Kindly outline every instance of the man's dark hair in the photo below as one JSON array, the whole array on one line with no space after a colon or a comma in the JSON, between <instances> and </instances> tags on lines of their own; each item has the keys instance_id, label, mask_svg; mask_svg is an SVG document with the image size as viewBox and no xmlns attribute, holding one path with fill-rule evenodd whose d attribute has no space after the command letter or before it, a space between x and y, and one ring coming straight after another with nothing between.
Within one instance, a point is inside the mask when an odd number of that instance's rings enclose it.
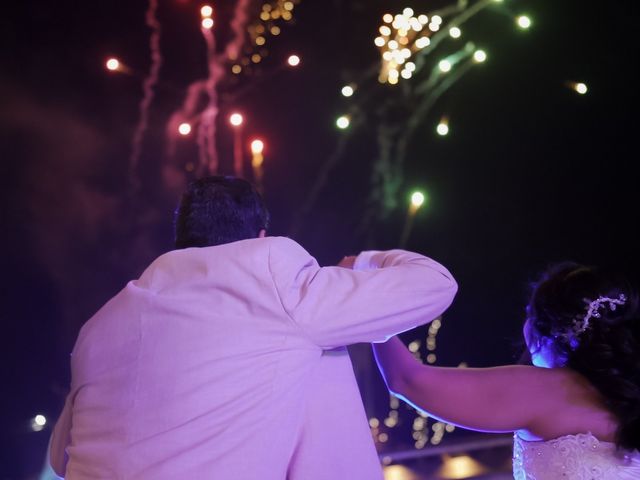
<instances>
[{"instance_id":1,"label":"man's dark hair","mask_svg":"<svg viewBox=\"0 0 640 480\"><path fill-rule=\"evenodd\" d=\"M204 247L224 244L240 240L258 237L260 230L268 228L269 214L261 196L248 181L230 176L212 176L199 179L190 183L187 190L183 195L175 213L175 248Z\"/></svg>"}]
</instances>

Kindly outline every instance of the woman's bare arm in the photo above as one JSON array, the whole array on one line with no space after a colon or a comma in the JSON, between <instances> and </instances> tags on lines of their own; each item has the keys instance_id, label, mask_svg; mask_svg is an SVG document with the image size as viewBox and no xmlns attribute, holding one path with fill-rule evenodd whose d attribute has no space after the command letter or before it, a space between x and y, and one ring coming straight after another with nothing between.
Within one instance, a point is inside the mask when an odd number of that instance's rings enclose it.
<instances>
[{"instance_id":1,"label":"woman's bare arm","mask_svg":"<svg viewBox=\"0 0 640 480\"><path fill-rule=\"evenodd\" d=\"M374 344L374 353L379 367L390 391L432 416L452 424L475 430L493 432L507 432L521 429L536 432L545 417L559 408L565 407L571 394L571 386L567 386L567 376L558 370L516 365L482 369L433 367L421 364L407 349L397 336L382 344Z\"/></svg>"}]
</instances>

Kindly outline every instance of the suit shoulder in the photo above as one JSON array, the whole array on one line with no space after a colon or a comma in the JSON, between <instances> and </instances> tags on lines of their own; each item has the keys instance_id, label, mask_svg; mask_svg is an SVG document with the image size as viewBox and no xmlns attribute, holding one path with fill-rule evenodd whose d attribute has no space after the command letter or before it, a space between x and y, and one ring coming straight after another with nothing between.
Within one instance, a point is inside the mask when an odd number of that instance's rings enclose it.
<instances>
[{"instance_id":1,"label":"suit shoulder","mask_svg":"<svg viewBox=\"0 0 640 480\"><path fill-rule=\"evenodd\" d=\"M268 243L270 251L276 254L280 253L289 254L294 254L296 253L311 256L302 246L293 240L287 237L277 236L279 237L265 237L265 239Z\"/></svg>"}]
</instances>

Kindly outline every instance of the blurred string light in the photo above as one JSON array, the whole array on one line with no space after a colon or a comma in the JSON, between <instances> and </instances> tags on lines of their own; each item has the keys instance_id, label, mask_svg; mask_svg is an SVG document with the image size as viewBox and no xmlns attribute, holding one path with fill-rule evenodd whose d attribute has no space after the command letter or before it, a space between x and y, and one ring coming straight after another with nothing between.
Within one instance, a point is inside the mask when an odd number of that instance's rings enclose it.
<instances>
[{"instance_id":1,"label":"blurred string light","mask_svg":"<svg viewBox=\"0 0 640 480\"><path fill-rule=\"evenodd\" d=\"M443 136L444 136L448 135L449 131L449 126L447 117L443 117L439 122L436 127L436 131L438 135Z\"/></svg>"},{"instance_id":2,"label":"blurred string light","mask_svg":"<svg viewBox=\"0 0 640 480\"><path fill-rule=\"evenodd\" d=\"M260 139L255 139L250 142L250 147L252 155L252 160L251 164L253 169L254 180L259 191L262 191L263 187L262 182L263 174L264 150L265 146L264 142Z\"/></svg>"},{"instance_id":3,"label":"blurred string light","mask_svg":"<svg viewBox=\"0 0 640 480\"><path fill-rule=\"evenodd\" d=\"M490 470L468 455L457 455L459 456L443 455L443 463L436 473L438 478L447 479L465 479L485 474Z\"/></svg>"},{"instance_id":4,"label":"blurred string light","mask_svg":"<svg viewBox=\"0 0 640 480\"><path fill-rule=\"evenodd\" d=\"M47 420L45 416L41 414L37 414L31 421L31 427L32 431L36 432L40 431L44 429L47 423Z\"/></svg>"},{"instance_id":5,"label":"blurred string light","mask_svg":"<svg viewBox=\"0 0 640 480\"><path fill-rule=\"evenodd\" d=\"M242 56L237 59L231 66L231 72L236 75L243 74L247 74L252 72L252 65L259 63L261 59L268 55L268 46L270 39L281 34L283 25L291 22L294 18L294 10L301 0L275 0L264 2L261 7L256 21L248 26L249 43L245 48ZM290 63L288 65L296 66Z\"/></svg>"},{"instance_id":6,"label":"blurred string light","mask_svg":"<svg viewBox=\"0 0 640 480\"><path fill-rule=\"evenodd\" d=\"M237 113L232 113L229 118L229 121L232 126L237 127L241 125L242 125L243 121L244 120L242 115L241 114L236 112Z\"/></svg>"},{"instance_id":7,"label":"blurred string light","mask_svg":"<svg viewBox=\"0 0 640 480\"><path fill-rule=\"evenodd\" d=\"M115 71L119 70L121 66L120 61L116 58L112 57L106 60L105 64L106 68L110 71Z\"/></svg>"},{"instance_id":8,"label":"blurred string light","mask_svg":"<svg viewBox=\"0 0 640 480\"><path fill-rule=\"evenodd\" d=\"M132 74L133 72L131 68L121 61L123 60L116 57L108 57L104 62L104 67L107 71L116 73Z\"/></svg>"},{"instance_id":9,"label":"blurred string light","mask_svg":"<svg viewBox=\"0 0 640 480\"><path fill-rule=\"evenodd\" d=\"M518 26L522 29L527 29L531 27L532 22L529 16L525 15L521 15L516 18L516 22Z\"/></svg>"},{"instance_id":10,"label":"blurred string light","mask_svg":"<svg viewBox=\"0 0 640 480\"><path fill-rule=\"evenodd\" d=\"M441 320L442 319L438 318L430 323L428 331L428 335L426 339L426 347L429 354L435 352L436 348L436 337L438 332L441 327ZM434 356L433 361L429 361L429 363L434 363L435 359Z\"/></svg>"},{"instance_id":11,"label":"blurred string light","mask_svg":"<svg viewBox=\"0 0 640 480\"><path fill-rule=\"evenodd\" d=\"M473 54L473 58L476 63L482 63L486 61L487 57L487 55L485 51L481 50L476 50Z\"/></svg>"},{"instance_id":12,"label":"blurred string light","mask_svg":"<svg viewBox=\"0 0 640 480\"><path fill-rule=\"evenodd\" d=\"M259 158L256 161L257 164L261 164L263 160L262 155L262 154L264 150L264 143L261 139L256 139L251 142L250 146L252 154Z\"/></svg>"},{"instance_id":13,"label":"blurred string light","mask_svg":"<svg viewBox=\"0 0 640 480\"><path fill-rule=\"evenodd\" d=\"M186 136L190 134L192 129L191 125L186 122L182 122L178 127L178 133L183 136Z\"/></svg>"},{"instance_id":14,"label":"blurred string light","mask_svg":"<svg viewBox=\"0 0 640 480\"><path fill-rule=\"evenodd\" d=\"M579 94L583 95L587 93L588 92L588 88L586 84L581 82L571 82L570 84L571 88L577 92Z\"/></svg>"},{"instance_id":15,"label":"blurred string light","mask_svg":"<svg viewBox=\"0 0 640 480\"><path fill-rule=\"evenodd\" d=\"M423 193L419 191L417 191L411 194L411 204L412 208L416 209L416 210L421 207L424 203L425 201L425 197Z\"/></svg>"},{"instance_id":16,"label":"blurred string light","mask_svg":"<svg viewBox=\"0 0 640 480\"><path fill-rule=\"evenodd\" d=\"M243 115L237 112L233 112L229 117L229 122L233 128L234 143L233 148L234 174L238 177L244 177L244 156L243 154L242 125L244 121Z\"/></svg>"},{"instance_id":17,"label":"blurred string light","mask_svg":"<svg viewBox=\"0 0 640 480\"><path fill-rule=\"evenodd\" d=\"M336 125L338 128L343 130L348 128L350 124L350 117L346 115L342 115L336 119Z\"/></svg>"},{"instance_id":18,"label":"blurred string light","mask_svg":"<svg viewBox=\"0 0 640 480\"><path fill-rule=\"evenodd\" d=\"M418 449L424 448L429 441L433 446L439 444L446 433L454 432L455 426L453 425L437 421L431 427L432 435L429 437L428 421L429 417L423 411L418 411L413 423L413 438L415 442L414 446ZM427 335L425 342L425 355L424 360L429 364L434 364L436 361L436 337L442 325L441 317L438 317L429 324Z\"/></svg>"},{"instance_id":19,"label":"blurred string light","mask_svg":"<svg viewBox=\"0 0 640 480\"><path fill-rule=\"evenodd\" d=\"M420 480L422 477L417 474L406 466L397 464L398 465L391 465L385 466L383 471L384 475L384 480Z\"/></svg>"},{"instance_id":20,"label":"blurred string light","mask_svg":"<svg viewBox=\"0 0 640 480\"><path fill-rule=\"evenodd\" d=\"M354 89L351 85L347 85L343 87L342 86L341 92L344 97L351 97L354 93Z\"/></svg>"},{"instance_id":21,"label":"blurred string light","mask_svg":"<svg viewBox=\"0 0 640 480\"><path fill-rule=\"evenodd\" d=\"M415 191L410 194L408 208L404 224L400 238L399 243L400 248L404 248L408 239L416 215L419 209L425 204L426 198L425 194L420 191Z\"/></svg>"},{"instance_id":22,"label":"blurred string light","mask_svg":"<svg viewBox=\"0 0 640 480\"><path fill-rule=\"evenodd\" d=\"M202 17L205 18L211 17L213 14L213 8L209 5L205 5L201 7L200 12Z\"/></svg>"},{"instance_id":23,"label":"blurred string light","mask_svg":"<svg viewBox=\"0 0 640 480\"><path fill-rule=\"evenodd\" d=\"M452 38L456 39L461 37L462 33L460 28L454 26L449 29L449 34Z\"/></svg>"},{"instance_id":24,"label":"blurred string light","mask_svg":"<svg viewBox=\"0 0 640 480\"><path fill-rule=\"evenodd\" d=\"M209 5L205 5L201 7L200 11L202 19L201 20L201 24L202 28L207 29L207 30L213 28L214 24L214 19L212 18L213 14L213 8Z\"/></svg>"},{"instance_id":25,"label":"blurred string light","mask_svg":"<svg viewBox=\"0 0 640 480\"><path fill-rule=\"evenodd\" d=\"M299 65L301 61L300 57L297 55L293 54L288 57L287 62L290 66L295 67Z\"/></svg>"},{"instance_id":26,"label":"blurred string light","mask_svg":"<svg viewBox=\"0 0 640 480\"><path fill-rule=\"evenodd\" d=\"M439 61L438 66L439 70L444 73L450 72L452 68L452 64L449 60L446 59Z\"/></svg>"},{"instance_id":27,"label":"blurred string light","mask_svg":"<svg viewBox=\"0 0 640 480\"><path fill-rule=\"evenodd\" d=\"M202 18L201 24L204 29L209 29L213 28L214 24L214 20L211 18L204 18L203 20Z\"/></svg>"}]
</instances>

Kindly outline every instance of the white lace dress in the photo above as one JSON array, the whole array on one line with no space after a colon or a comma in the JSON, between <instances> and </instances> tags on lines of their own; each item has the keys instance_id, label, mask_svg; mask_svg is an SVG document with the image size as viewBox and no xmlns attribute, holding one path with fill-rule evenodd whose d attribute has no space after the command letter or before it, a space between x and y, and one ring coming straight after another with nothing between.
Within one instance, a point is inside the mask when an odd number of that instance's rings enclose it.
<instances>
[{"instance_id":1,"label":"white lace dress","mask_svg":"<svg viewBox=\"0 0 640 480\"><path fill-rule=\"evenodd\" d=\"M586 434L570 435L547 441L527 441L520 438L516 433L514 437L513 470L515 480L558 480L562 479L581 480L587 480L640 479L640 452L617 453L615 444L598 440L591 433Z\"/></svg>"}]
</instances>

